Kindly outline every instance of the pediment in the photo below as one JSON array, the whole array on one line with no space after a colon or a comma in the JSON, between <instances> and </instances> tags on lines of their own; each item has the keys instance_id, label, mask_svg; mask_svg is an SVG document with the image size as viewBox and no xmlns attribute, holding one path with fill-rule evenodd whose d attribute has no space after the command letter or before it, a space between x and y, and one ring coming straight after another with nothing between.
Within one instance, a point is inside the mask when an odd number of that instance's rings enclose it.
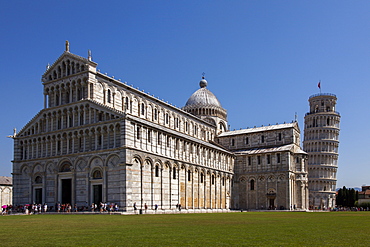
<instances>
[{"instance_id":1,"label":"pediment","mask_svg":"<svg viewBox=\"0 0 370 247\"><path fill-rule=\"evenodd\" d=\"M84 72L91 70L89 67L93 67L95 69L98 64L88 59L71 53L67 51L65 51L51 66L47 68L46 72L42 75L42 80L44 83L47 82L57 80L65 77Z\"/></svg>"},{"instance_id":2,"label":"pediment","mask_svg":"<svg viewBox=\"0 0 370 247\"><path fill-rule=\"evenodd\" d=\"M300 133L300 129L297 121L293 123L293 126L297 131L298 132Z\"/></svg>"},{"instance_id":3,"label":"pediment","mask_svg":"<svg viewBox=\"0 0 370 247\"><path fill-rule=\"evenodd\" d=\"M17 137L21 137L34 134L31 129L30 126L32 126L39 121L39 120L43 115L43 114L46 110L44 109L40 111L22 128L17 134ZM37 130L33 130L34 133ZM29 132L31 133L28 133Z\"/></svg>"}]
</instances>

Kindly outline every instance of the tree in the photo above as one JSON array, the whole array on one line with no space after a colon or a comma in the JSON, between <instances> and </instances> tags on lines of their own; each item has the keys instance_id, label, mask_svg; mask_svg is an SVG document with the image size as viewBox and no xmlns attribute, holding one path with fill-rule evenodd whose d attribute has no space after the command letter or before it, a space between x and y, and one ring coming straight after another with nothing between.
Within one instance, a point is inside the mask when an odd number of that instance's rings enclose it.
<instances>
[{"instance_id":1,"label":"tree","mask_svg":"<svg viewBox=\"0 0 370 247\"><path fill-rule=\"evenodd\" d=\"M336 200L337 206L349 207L353 207L358 199L358 192L354 189L353 188L347 189L344 185L343 188L338 190L337 197L336 195Z\"/></svg>"}]
</instances>

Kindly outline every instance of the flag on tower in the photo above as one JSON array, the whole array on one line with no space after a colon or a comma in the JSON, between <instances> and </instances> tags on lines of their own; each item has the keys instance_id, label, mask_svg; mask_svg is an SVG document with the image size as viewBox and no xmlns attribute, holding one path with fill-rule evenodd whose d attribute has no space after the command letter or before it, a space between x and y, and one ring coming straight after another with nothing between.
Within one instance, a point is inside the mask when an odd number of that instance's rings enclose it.
<instances>
[{"instance_id":1,"label":"flag on tower","mask_svg":"<svg viewBox=\"0 0 370 247\"><path fill-rule=\"evenodd\" d=\"M321 89L321 82L318 83L318 88Z\"/></svg>"}]
</instances>

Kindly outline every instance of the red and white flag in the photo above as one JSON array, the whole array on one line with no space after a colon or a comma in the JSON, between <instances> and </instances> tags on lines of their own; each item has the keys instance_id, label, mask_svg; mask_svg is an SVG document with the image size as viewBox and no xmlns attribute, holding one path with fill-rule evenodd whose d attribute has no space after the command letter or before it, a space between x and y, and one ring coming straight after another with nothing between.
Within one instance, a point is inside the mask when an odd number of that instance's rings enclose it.
<instances>
[{"instance_id":1,"label":"red and white flag","mask_svg":"<svg viewBox=\"0 0 370 247\"><path fill-rule=\"evenodd\" d=\"M318 88L322 89L321 88L321 82L318 83Z\"/></svg>"}]
</instances>

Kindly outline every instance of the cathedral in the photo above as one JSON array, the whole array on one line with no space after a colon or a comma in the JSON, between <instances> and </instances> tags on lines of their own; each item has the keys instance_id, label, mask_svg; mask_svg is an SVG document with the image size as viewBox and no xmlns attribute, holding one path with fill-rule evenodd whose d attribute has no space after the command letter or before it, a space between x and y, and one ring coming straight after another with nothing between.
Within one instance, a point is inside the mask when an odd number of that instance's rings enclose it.
<instances>
[{"instance_id":1,"label":"cathedral","mask_svg":"<svg viewBox=\"0 0 370 247\"><path fill-rule=\"evenodd\" d=\"M231 210L292 209L306 210L309 206L307 155L300 147L300 129L297 122L265 126L232 131L228 129L227 112L213 93L206 88L208 83L204 77L199 81L200 88L190 96L184 107L178 108L105 74L100 73L90 54L85 58L71 53L67 41L65 51L42 75L44 106L19 132L14 134L13 187L13 204L20 205L35 203L53 205L57 203L76 205L80 207L94 203L106 202L117 204L122 211L131 212L136 208L169 212L179 208L193 212L219 212Z\"/></svg>"}]
</instances>

